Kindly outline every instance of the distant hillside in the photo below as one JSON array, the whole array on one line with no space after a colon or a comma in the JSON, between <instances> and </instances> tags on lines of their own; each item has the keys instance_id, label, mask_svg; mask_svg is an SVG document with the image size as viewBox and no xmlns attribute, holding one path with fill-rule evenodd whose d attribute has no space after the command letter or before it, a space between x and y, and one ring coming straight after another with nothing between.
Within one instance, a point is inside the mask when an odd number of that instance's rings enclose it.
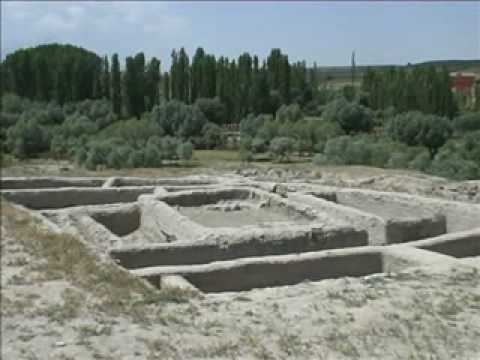
<instances>
[{"instance_id":1,"label":"distant hillside","mask_svg":"<svg viewBox=\"0 0 480 360\"><path fill-rule=\"evenodd\" d=\"M435 66L437 67L446 66L450 72L456 71L473 72L480 74L480 59L476 60L436 60L423 62L414 64L404 65L393 64L391 65L362 65L356 67L356 77L359 81L368 67L375 70L386 70L391 67L414 66ZM351 80L351 66L324 66L316 68L321 80L329 80L333 82L338 82L342 83Z\"/></svg>"},{"instance_id":2,"label":"distant hillside","mask_svg":"<svg viewBox=\"0 0 480 360\"><path fill-rule=\"evenodd\" d=\"M438 66L445 66L451 71L469 71L480 72L480 59L475 60L437 60L424 62L415 64L415 66L431 66L429 65Z\"/></svg>"}]
</instances>

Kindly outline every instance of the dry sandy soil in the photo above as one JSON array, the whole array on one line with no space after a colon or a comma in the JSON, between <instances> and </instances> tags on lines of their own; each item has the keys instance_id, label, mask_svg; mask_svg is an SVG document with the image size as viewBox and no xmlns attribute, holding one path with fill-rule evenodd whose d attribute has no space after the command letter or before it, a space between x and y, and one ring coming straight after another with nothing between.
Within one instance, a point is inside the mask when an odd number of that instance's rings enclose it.
<instances>
[{"instance_id":1,"label":"dry sandy soil","mask_svg":"<svg viewBox=\"0 0 480 360\"><path fill-rule=\"evenodd\" d=\"M1 219L2 359L328 359L480 359L480 258L464 259L459 267L441 263L434 266L414 268L398 273L379 274L358 278L346 278L240 292L202 295L188 290L157 290L117 267L102 262L74 237L49 231L32 215L3 201ZM418 175L361 168L276 170L255 168L238 170L250 176L277 178L306 176L313 182L424 194L479 203L478 182L452 184L444 180ZM18 174L10 169L8 175Z\"/></svg>"}]
</instances>

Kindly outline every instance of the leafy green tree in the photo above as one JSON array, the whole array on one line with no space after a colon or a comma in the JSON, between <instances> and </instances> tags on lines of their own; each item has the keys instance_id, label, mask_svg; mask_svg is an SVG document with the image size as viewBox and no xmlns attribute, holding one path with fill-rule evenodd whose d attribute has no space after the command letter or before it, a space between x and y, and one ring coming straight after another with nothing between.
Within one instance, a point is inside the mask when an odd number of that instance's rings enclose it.
<instances>
[{"instance_id":1,"label":"leafy green tree","mask_svg":"<svg viewBox=\"0 0 480 360\"><path fill-rule=\"evenodd\" d=\"M225 105L221 101L218 97L214 98L198 98L195 102L195 106L198 107L210 123L211 122L220 125L227 123L227 109Z\"/></svg>"},{"instance_id":2,"label":"leafy green tree","mask_svg":"<svg viewBox=\"0 0 480 360\"><path fill-rule=\"evenodd\" d=\"M410 146L424 146L428 148L432 159L438 150L448 139L451 135L452 130L450 122L448 119L433 115L426 115L419 112L407 112L409 113L400 114L391 119L386 126L386 133L394 140L402 142Z\"/></svg>"},{"instance_id":3,"label":"leafy green tree","mask_svg":"<svg viewBox=\"0 0 480 360\"><path fill-rule=\"evenodd\" d=\"M349 134L361 132L368 132L372 129L374 124L371 112L363 106L355 103L349 103L344 98L340 98L329 103L326 107L322 115L323 119L333 122L337 122L346 134Z\"/></svg>"},{"instance_id":4,"label":"leafy green tree","mask_svg":"<svg viewBox=\"0 0 480 360\"><path fill-rule=\"evenodd\" d=\"M37 118L32 118L22 117L16 124L8 129L7 134L7 146L14 155L19 158L28 158L48 150L50 146L50 140L49 135L44 127L40 126L39 122Z\"/></svg>"}]
</instances>

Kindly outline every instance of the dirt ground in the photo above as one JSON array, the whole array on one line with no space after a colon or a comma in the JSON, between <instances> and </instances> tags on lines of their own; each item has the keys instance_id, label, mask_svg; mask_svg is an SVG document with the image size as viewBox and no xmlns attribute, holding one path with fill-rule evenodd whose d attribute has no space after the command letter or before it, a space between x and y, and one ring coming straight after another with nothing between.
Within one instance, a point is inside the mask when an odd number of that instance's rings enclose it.
<instances>
[{"instance_id":1,"label":"dirt ground","mask_svg":"<svg viewBox=\"0 0 480 360\"><path fill-rule=\"evenodd\" d=\"M400 273L377 274L361 278L342 278L245 292L202 295L186 290L156 290L117 267L102 263L76 239L67 235L55 234L45 228L30 214L3 201L1 217L2 359L294 359L446 359L478 360L480 354L480 258L464 259L459 267L443 264L406 270ZM310 165L300 164L293 166L248 166L231 170L241 174L276 179L304 177L313 182L415 193L478 202L478 182L454 183L418 174L360 167L314 168ZM3 169L2 176L25 175L91 175L178 176L182 172L201 173L202 168L115 171L87 172L77 169L61 170L71 164L34 163ZM209 169L209 173L225 171L222 167Z\"/></svg>"}]
</instances>

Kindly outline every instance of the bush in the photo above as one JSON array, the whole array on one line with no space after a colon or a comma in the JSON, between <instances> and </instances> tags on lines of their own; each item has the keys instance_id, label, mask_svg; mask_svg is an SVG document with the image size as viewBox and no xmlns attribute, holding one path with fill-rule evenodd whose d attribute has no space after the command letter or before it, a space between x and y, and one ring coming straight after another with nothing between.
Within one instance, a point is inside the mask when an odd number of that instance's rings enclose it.
<instances>
[{"instance_id":1,"label":"bush","mask_svg":"<svg viewBox=\"0 0 480 360\"><path fill-rule=\"evenodd\" d=\"M456 117L453 122L453 126L455 130L457 133L461 133L480 130L480 112L475 112L477 113L469 113Z\"/></svg>"},{"instance_id":2,"label":"bush","mask_svg":"<svg viewBox=\"0 0 480 360\"><path fill-rule=\"evenodd\" d=\"M48 132L39 124L37 119L33 118L29 120L22 118L13 126L8 129L6 137L7 137L7 147L17 158L27 158L50 149L50 140Z\"/></svg>"},{"instance_id":3,"label":"bush","mask_svg":"<svg viewBox=\"0 0 480 360\"><path fill-rule=\"evenodd\" d=\"M299 105L297 104L293 104L289 105L283 105L277 110L275 120L281 123L288 122L296 122L300 120L303 116Z\"/></svg>"},{"instance_id":4,"label":"bush","mask_svg":"<svg viewBox=\"0 0 480 360\"><path fill-rule=\"evenodd\" d=\"M145 153L141 150L133 150L128 156L126 164L128 168L134 168L143 167L145 163L144 154Z\"/></svg>"},{"instance_id":5,"label":"bush","mask_svg":"<svg viewBox=\"0 0 480 360\"><path fill-rule=\"evenodd\" d=\"M187 105L179 101L174 100L154 107L149 116L153 120L161 127L166 135L174 136L186 139L193 137L201 133L203 127L207 122L206 117L198 107L190 105Z\"/></svg>"},{"instance_id":6,"label":"bush","mask_svg":"<svg viewBox=\"0 0 480 360\"><path fill-rule=\"evenodd\" d=\"M202 130L203 135L202 142L204 147L208 149L214 149L212 148L220 147L223 143L222 135L222 131L220 127L212 122L207 122L204 126Z\"/></svg>"},{"instance_id":7,"label":"bush","mask_svg":"<svg viewBox=\"0 0 480 360\"><path fill-rule=\"evenodd\" d=\"M228 122L227 115L227 110L226 105L222 103L220 99L216 97L217 98L198 98L195 102L195 106L199 108L209 122L219 125L224 124Z\"/></svg>"},{"instance_id":8,"label":"bush","mask_svg":"<svg viewBox=\"0 0 480 360\"><path fill-rule=\"evenodd\" d=\"M428 172L435 175L458 180L464 180L477 179L480 175L480 169L478 163L461 158L458 154L447 151L442 151L437 154L432 162Z\"/></svg>"},{"instance_id":9,"label":"bush","mask_svg":"<svg viewBox=\"0 0 480 360\"><path fill-rule=\"evenodd\" d=\"M322 154L316 154L313 158L312 160L313 164L317 165L318 166L328 165L329 163L329 161L326 155Z\"/></svg>"},{"instance_id":10,"label":"bush","mask_svg":"<svg viewBox=\"0 0 480 360\"><path fill-rule=\"evenodd\" d=\"M294 148L294 143L292 139L287 137L275 137L271 142L269 148L270 153L273 158L279 161L289 161L289 155L293 152Z\"/></svg>"},{"instance_id":11,"label":"bush","mask_svg":"<svg viewBox=\"0 0 480 360\"><path fill-rule=\"evenodd\" d=\"M255 137L260 128L262 128L264 124L268 121L273 120L273 116L261 114L257 116L250 114L240 121L240 130L241 136L246 136Z\"/></svg>"},{"instance_id":12,"label":"bush","mask_svg":"<svg viewBox=\"0 0 480 360\"><path fill-rule=\"evenodd\" d=\"M372 130L374 124L372 112L367 108L359 104L347 102L344 98L340 98L331 102L326 106L322 116L326 120L332 122L336 122L343 130L347 134L362 132L368 132Z\"/></svg>"},{"instance_id":13,"label":"bush","mask_svg":"<svg viewBox=\"0 0 480 360\"><path fill-rule=\"evenodd\" d=\"M346 150L351 139L348 135L335 138L331 139L326 142L324 152L330 164L337 164L339 165L347 163L346 156Z\"/></svg>"},{"instance_id":14,"label":"bush","mask_svg":"<svg viewBox=\"0 0 480 360\"><path fill-rule=\"evenodd\" d=\"M386 167L391 168L404 169L408 168L410 160L410 158L408 154L401 152L395 152L393 153L392 153L386 165Z\"/></svg>"},{"instance_id":15,"label":"bush","mask_svg":"<svg viewBox=\"0 0 480 360\"><path fill-rule=\"evenodd\" d=\"M251 162L253 159L253 153L250 151L244 148L240 148L239 153L240 160L244 162Z\"/></svg>"},{"instance_id":16,"label":"bush","mask_svg":"<svg viewBox=\"0 0 480 360\"><path fill-rule=\"evenodd\" d=\"M179 140L175 138L168 136L164 136L166 137L161 138L160 144L160 148L162 156L162 159L167 160L173 160L177 159L177 149L179 144Z\"/></svg>"},{"instance_id":17,"label":"bush","mask_svg":"<svg viewBox=\"0 0 480 360\"><path fill-rule=\"evenodd\" d=\"M2 107L2 111L6 113L17 114L19 114L23 112L25 108L25 103L23 102L27 101L14 94L8 93L2 96L1 103Z\"/></svg>"},{"instance_id":18,"label":"bush","mask_svg":"<svg viewBox=\"0 0 480 360\"><path fill-rule=\"evenodd\" d=\"M386 132L393 140L402 142L410 146L424 146L428 148L432 159L438 149L451 137L451 125L448 119L434 115L426 115L417 111L413 111L398 115L393 118L387 123Z\"/></svg>"},{"instance_id":19,"label":"bush","mask_svg":"<svg viewBox=\"0 0 480 360\"><path fill-rule=\"evenodd\" d=\"M431 162L430 158L430 154L426 151L423 151L415 156L413 160L411 160L409 164L409 168L420 171L426 171L430 166Z\"/></svg>"},{"instance_id":20,"label":"bush","mask_svg":"<svg viewBox=\"0 0 480 360\"><path fill-rule=\"evenodd\" d=\"M193 145L189 142L184 142L186 143L182 143L178 144L177 149L177 155L179 159L184 160L189 160L192 158L193 154Z\"/></svg>"},{"instance_id":21,"label":"bush","mask_svg":"<svg viewBox=\"0 0 480 360\"><path fill-rule=\"evenodd\" d=\"M126 145L118 146L112 148L110 152L106 158L106 165L111 168L118 169L129 167L129 162L127 161L129 157L133 150L130 146Z\"/></svg>"},{"instance_id":22,"label":"bush","mask_svg":"<svg viewBox=\"0 0 480 360\"><path fill-rule=\"evenodd\" d=\"M156 136L160 137L164 135L163 129L152 119L148 117L144 117L139 120L137 119L132 119L116 122L104 129L99 133L99 137L104 139L113 138L119 138L133 146L144 146L149 138L152 136Z\"/></svg>"},{"instance_id":23,"label":"bush","mask_svg":"<svg viewBox=\"0 0 480 360\"><path fill-rule=\"evenodd\" d=\"M267 150L267 146L266 142L263 138L259 137L255 137L252 141L250 147L252 152L255 153L262 153L266 151Z\"/></svg>"},{"instance_id":24,"label":"bush","mask_svg":"<svg viewBox=\"0 0 480 360\"><path fill-rule=\"evenodd\" d=\"M100 165L105 165L107 162L107 158L111 151L113 145L109 142L105 141L101 141L99 142L93 142L88 145L88 149L85 160L85 164L86 168L90 170L94 170Z\"/></svg>"},{"instance_id":25,"label":"bush","mask_svg":"<svg viewBox=\"0 0 480 360\"><path fill-rule=\"evenodd\" d=\"M154 143L149 141L146 146L144 153L144 165L147 167L158 167L162 165L162 163L163 155L158 147Z\"/></svg>"}]
</instances>

